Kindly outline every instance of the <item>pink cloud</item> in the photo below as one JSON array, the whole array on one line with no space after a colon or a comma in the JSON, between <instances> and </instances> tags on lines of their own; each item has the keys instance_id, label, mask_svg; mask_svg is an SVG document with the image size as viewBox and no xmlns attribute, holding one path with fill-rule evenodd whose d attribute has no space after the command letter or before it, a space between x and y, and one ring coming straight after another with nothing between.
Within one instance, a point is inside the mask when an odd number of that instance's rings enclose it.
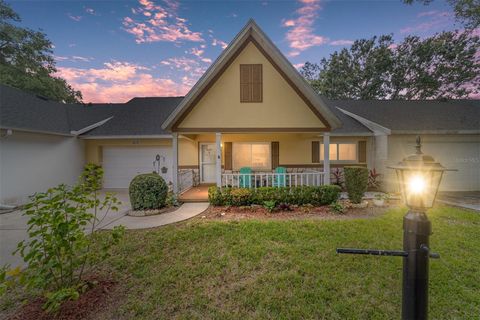
<instances>
[{"instance_id":1,"label":"pink cloud","mask_svg":"<svg viewBox=\"0 0 480 320\"><path fill-rule=\"evenodd\" d=\"M318 15L318 11L320 10L320 0L300 0L302 6L296 10L297 19L287 20L283 21L283 26L289 28L289 30L286 34L286 39L289 43L291 50L288 55L292 57L297 56L303 51L308 49L313 46L318 46L328 42L327 38L314 33L313 25Z\"/></svg>"},{"instance_id":2,"label":"pink cloud","mask_svg":"<svg viewBox=\"0 0 480 320\"><path fill-rule=\"evenodd\" d=\"M342 46L351 45L355 42L351 40L333 40L335 41L330 41L329 44L335 46Z\"/></svg>"},{"instance_id":3,"label":"pink cloud","mask_svg":"<svg viewBox=\"0 0 480 320\"><path fill-rule=\"evenodd\" d=\"M179 7L178 1L170 0L164 0L164 6L157 5L151 1L147 0L139 0L140 7L132 10L134 14L142 14L146 20L135 20L130 17L124 17L123 22L124 30L135 36L135 40L137 43L166 41L164 42L179 42L184 41L203 42L202 33L191 31L187 24L187 20L178 16L177 12Z\"/></svg>"},{"instance_id":4,"label":"pink cloud","mask_svg":"<svg viewBox=\"0 0 480 320\"><path fill-rule=\"evenodd\" d=\"M81 90L85 102L125 102L134 97L143 96L181 96L186 94L190 87L184 84L183 82L179 83L171 79L161 78L156 78L148 72L150 69L142 66L126 62L113 61L115 62L105 63L103 68L91 68L87 69L64 67L58 67L57 75L63 78L77 90Z\"/></svg>"},{"instance_id":5,"label":"pink cloud","mask_svg":"<svg viewBox=\"0 0 480 320\"><path fill-rule=\"evenodd\" d=\"M212 46L219 46L223 49L225 49L228 45L227 43L221 40L213 38L212 41Z\"/></svg>"},{"instance_id":6,"label":"pink cloud","mask_svg":"<svg viewBox=\"0 0 480 320\"><path fill-rule=\"evenodd\" d=\"M187 73L195 78L199 78L206 71L206 67L201 62L196 59L189 58L183 57L174 57L162 61L159 63L165 66L169 66L172 69L178 70Z\"/></svg>"},{"instance_id":7,"label":"pink cloud","mask_svg":"<svg viewBox=\"0 0 480 320\"><path fill-rule=\"evenodd\" d=\"M299 69L303 67L305 63L296 63L298 64L293 64L293 66L297 69Z\"/></svg>"},{"instance_id":8,"label":"pink cloud","mask_svg":"<svg viewBox=\"0 0 480 320\"><path fill-rule=\"evenodd\" d=\"M427 19L427 21L422 22L409 26L400 29L400 33L404 34L409 33L423 33L435 29L439 29L452 24L454 19L452 12L444 11L440 11L432 10L434 11L429 11L418 14L417 18L422 19L422 20Z\"/></svg>"}]
</instances>

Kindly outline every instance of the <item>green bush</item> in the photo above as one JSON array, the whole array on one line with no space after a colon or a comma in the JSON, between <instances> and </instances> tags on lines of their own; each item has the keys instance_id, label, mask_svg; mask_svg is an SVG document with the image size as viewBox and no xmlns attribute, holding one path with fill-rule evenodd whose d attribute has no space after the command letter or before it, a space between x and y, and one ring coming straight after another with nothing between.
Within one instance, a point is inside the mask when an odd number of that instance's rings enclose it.
<instances>
[{"instance_id":1,"label":"green bush","mask_svg":"<svg viewBox=\"0 0 480 320\"><path fill-rule=\"evenodd\" d=\"M156 173L149 174L142 174L135 177L131 182L129 188L129 193L131 205L134 210L145 210L158 209L164 207L165 205L168 193L168 186L162 177Z\"/></svg>"},{"instance_id":2,"label":"green bush","mask_svg":"<svg viewBox=\"0 0 480 320\"><path fill-rule=\"evenodd\" d=\"M240 206L250 205L254 204L263 206L265 202L273 201L276 203L282 203L292 205L302 205L309 204L317 206L322 205L327 205L337 200L341 190L339 186L331 185L319 186L283 187L262 187L254 189L238 188L219 188L215 186L210 187L208 193L210 203L215 206L227 205Z\"/></svg>"},{"instance_id":3,"label":"green bush","mask_svg":"<svg viewBox=\"0 0 480 320\"><path fill-rule=\"evenodd\" d=\"M19 283L29 289L34 289L28 293L43 295L46 299L44 309L48 312L55 312L64 301L77 299L88 285L86 275L98 273L100 263L106 259L110 253L110 248L121 240L124 228L120 226L115 227L111 233L95 232L110 210L117 211L120 203L114 195L109 193L101 197L97 190L103 175L101 168L92 168L90 174L81 176L80 183L71 187L63 185L51 188L44 192L35 193L25 207L24 215L28 220L27 238L19 243L15 252L23 258L26 268L19 273ZM5 281L7 274L4 268L0 268L0 293L6 289L5 285L12 285Z\"/></svg>"},{"instance_id":4,"label":"green bush","mask_svg":"<svg viewBox=\"0 0 480 320\"><path fill-rule=\"evenodd\" d=\"M81 175L81 181L84 185L87 188L92 190L100 190L102 187L102 181L104 172L102 167L101 166L94 163L89 163L85 165Z\"/></svg>"},{"instance_id":5,"label":"green bush","mask_svg":"<svg viewBox=\"0 0 480 320\"><path fill-rule=\"evenodd\" d=\"M344 167L345 179L345 184L347 191L349 199L354 203L360 203L365 192L366 192L368 184L368 179L369 173L367 167L350 166L352 167Z\"/></svg>"}]
</instances>

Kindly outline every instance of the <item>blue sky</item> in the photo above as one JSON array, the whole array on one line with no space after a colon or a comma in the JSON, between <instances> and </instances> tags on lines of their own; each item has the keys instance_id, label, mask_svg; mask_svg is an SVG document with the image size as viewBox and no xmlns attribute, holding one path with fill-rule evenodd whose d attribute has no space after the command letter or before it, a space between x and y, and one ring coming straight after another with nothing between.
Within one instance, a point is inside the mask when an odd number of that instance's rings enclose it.
<instances>
[{"instance_id":1,"label":"blue sky","mask_svg":"<svg viewBox=\"0 0 480 320\"><path fill-rule=\"evenodd\" d=\"M385 1L335 1L313 0L281 1L179 1L172 0L98 1L7 1L22 17L21 25L36 29L42 29L54 43L54 51L60 75L83 93L85 102L124 102L136 96L184 95L221 51L243 26L252 17L297 68L306 61L317 62L331 53L351 44L352 40L383 34L393 33L397 42L410 33L425 37L441 31L462 28L455 22L451 8L445 1L435 0L427 6L421 4L405 5L401 0Z\"/></svg>"}]
</instances>

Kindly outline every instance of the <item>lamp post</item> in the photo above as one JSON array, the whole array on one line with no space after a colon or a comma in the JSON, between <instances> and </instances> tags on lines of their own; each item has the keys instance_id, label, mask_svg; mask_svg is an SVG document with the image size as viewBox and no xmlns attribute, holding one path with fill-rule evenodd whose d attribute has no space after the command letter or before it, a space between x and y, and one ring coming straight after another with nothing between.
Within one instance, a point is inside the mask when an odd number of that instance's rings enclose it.
<instances>
[{"instance_id":1,"label":"lamp post","mask_svg":"<svg viewBox=\"0 0 480 320\"><path fill-rule=\"evenodd\" d=\"M402 319L408 320L417 319L427 319L428 311L428 272L429 258L439 258L438 254L430 253L429 244L429 239L431 232L431 224L426 214L427 210L433 206L443 174L447 169L435 161L433 157L425 154L421 150L421 139L417 136L416 143L416 152L405 158L396 165L388 168L395 170L405 204L410 208L403 220L403 229L404 233L403 244L403 251L375 250L349 249L337 249L337 253L371 254L375 255L404 256L403 265Z\"/></svg>"}]
</instances>

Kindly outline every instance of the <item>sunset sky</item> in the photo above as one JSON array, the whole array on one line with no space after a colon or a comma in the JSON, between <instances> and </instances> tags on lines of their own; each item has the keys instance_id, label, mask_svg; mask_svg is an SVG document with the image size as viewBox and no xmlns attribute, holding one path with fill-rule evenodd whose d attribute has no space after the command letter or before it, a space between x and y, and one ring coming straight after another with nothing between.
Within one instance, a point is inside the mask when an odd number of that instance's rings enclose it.
<instances>
[{"instance_id":1,"label":"sunset sky","mask_svg":"<svg viewBox=\"0 0 480 320\"><path fill-rule=\"evenodd\" d=\"M425 37L441 31L462 28L455 20L451 8L445 1L436 0L427 6L420 4L406 5L400 0L372 1L324 1L310 0L288 1L194 1L178 2L174 0L154 1L148 0L128 1L7 1L22 17L22 26L43 30L54 44L54 52L60 76L64 77L72 86L83 93L84 102L124 102L136 96L183 96L251 17L252 17L295 66L299 67L306 61L317 62L334 51L350 45L353 40L383 34L393 33L397 42L410 33Z\"/></svg>"}]
</instances>

